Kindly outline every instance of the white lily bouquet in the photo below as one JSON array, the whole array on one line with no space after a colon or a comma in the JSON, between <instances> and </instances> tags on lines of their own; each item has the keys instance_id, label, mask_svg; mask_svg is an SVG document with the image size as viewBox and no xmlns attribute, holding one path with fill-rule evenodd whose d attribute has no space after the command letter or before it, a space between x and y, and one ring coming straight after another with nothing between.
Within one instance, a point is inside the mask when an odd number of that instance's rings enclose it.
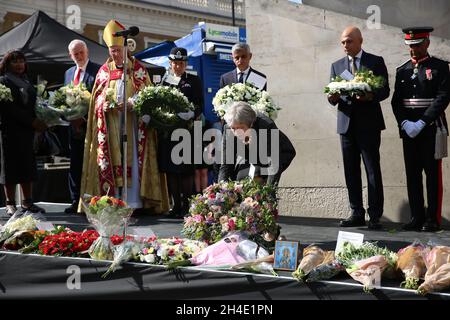
<instances>
[{"instance_id":1,"label":"white lily bouquet","mask_svg":"<svg viewBox=\"0 0 450 320\"><path fill-rule=\"evenodd\" d=\"M176 127L190 127L192 124L192 120L183 120L177 115L180 113L194 112L195 108L193 104L188 100L186 96L175 87L165 86L148 86L143 89L133 98L134 102L134 109L142 120L150 127L162 129L168 129Z\"/></svg>"},{"instance_id":2,"label":"white lily bouquet","mask_svg":"<svg viewBox=\"0 0 450 320\"><path fill-rule=\"evenodd\" d=\"M69 121L79 119L83 117L87 114L89 106L91 95L84 84L82 83L75 85L72 83L63 87L62 87L56 91L50 93L49 103L51 108L53 109Z\"/></svg>"},{"instance_id":3,"label":"white lily bouquet","mask_svg":"<svg viewBox=\"0 0 450 320\"><path fill-rule=\"evenodd\" d=\"M267 92L267 91L257 89L256 87L248 83L234 83L236 84L228 85L218 91L212 101L214 108L214 110L220 118L223 118L227 110L234 102L243 101L249 103L252 108L254 109L257 114L263 114L274 120L277 118L278 111L282 109L275 105L275 102Z\"/></svg>"},{"instance_id":4,"label":"white lily bouquet","mask_svg":"<svg viewBox=\"0 0 450 320\"><path fill-rule=\"evenodd\" d=\"M8 101L12 102L13 100L10 88L9 88L2 84L0 84L0 101Z\"/></svg>"},{"instance_id":5,"label":"white lily bouquet","mask_svg":"<svg viewBox=\"0 0 450 320\"><path fill-rule=\"evenodd\" d=\"M68 123L64 121L60 118L60 113L56 111L51 107L49 106L49 102L47 98L47 93L46 89L47 81L43 80L44 81L39 81L36 87L37 96L36 101L35 110L37 118L45 122L48 127L59 125L67 125Z\"/></svg>"},{"instance_id":6,"label":"white lily bouquet","mask_svg":"<svg viewBox=\"0 0 450 320\"><path fill-rule=\"evenodd\" d=\"M324 92L331 95L334 94L338 94L343 96L347 96L362 95L366 93L371 92L384 86L385 79L381 76L375 76L371 70L363 69L355 73L354 78L350 80L346 80L339 76L335 77L332 82L328 84L325 88Z\"/></svg>"}]
</instances>

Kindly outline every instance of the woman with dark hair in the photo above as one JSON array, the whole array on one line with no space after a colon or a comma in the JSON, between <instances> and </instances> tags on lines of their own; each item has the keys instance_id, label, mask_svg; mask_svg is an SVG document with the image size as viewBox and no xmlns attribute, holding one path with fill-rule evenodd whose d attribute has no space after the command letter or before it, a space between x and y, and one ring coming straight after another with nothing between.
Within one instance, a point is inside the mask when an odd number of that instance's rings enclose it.
<instances>
[{"instance_id":1,"label":"woman with dark hair","mask_svg":"<svg viewBox=\"0 0 450 320\"><path fill-rule=\"evenodd\" d=\"M1 155L0 184L4 184L4 190L6 198L6 213L11 216L16 212L15 195L16 185L20 183L24 199L21 206L21 212L44 213L45 210L35 205L32 199L32 182L36 177L36 164L33 147L34 135L34 131L44 131L47 127L44 122L36 118L35 110L36 92L26 75L27 67L25 57L23 53L19 51L11 51L5 55L0 65L0 83L4 85L10 89L13 98L12 102L0 101L0 149Z\"/></svg>"}]
</instances>

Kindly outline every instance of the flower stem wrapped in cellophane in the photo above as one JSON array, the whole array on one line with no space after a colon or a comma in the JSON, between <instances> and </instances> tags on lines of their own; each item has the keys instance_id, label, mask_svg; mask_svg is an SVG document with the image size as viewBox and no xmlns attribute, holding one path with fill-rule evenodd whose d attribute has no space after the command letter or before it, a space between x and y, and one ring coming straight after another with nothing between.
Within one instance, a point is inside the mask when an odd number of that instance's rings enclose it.
<instances>
[{"instance_id":1,"label":"flower stem wrapped in cellophane","mask_svg":"<svg viewBox=\"0 0 450 320\"><path fill-rule=\"evenodd\" d=\"M195 254L189 260L189 262L177 262L169 264L169 268L173 268L179 266L193 265L207 268L243 270L254 272L263 273L274 274L272 265L273 259L266 250L255 242L248 239L248 235L244 232L232 232L228 234L221 240L212 245L204 248Z\"/></svg>"},{"instance_id":2,"label":"flower stem wrapped in cellophane","mask_svg":"<svg viewBox=\"0 0 450 320\"><path fill-rule=\"evenodd\" d=\"M416 242L411 245L399 250L397 254L398 258L397 263L397 268L401 270L404 274L406 280L401 283L401 286L408 289L412 289L416 290L419 286L419 282L423 277L426 271L425 263L423 257L423 252L425 248L422 244Z\"/></svg>"},{"instance_id":3,"label":"flower stem wrapped in cellophane","mask_svg":"<svg viewBox=\"0 0 450 320\"><path fill-rule=\"evenodd\" d=\"M427 268L427 272L425 274L425 281L419 286L418 291L419 294L425 294L431 292L438 291L446 288L450 286L450 247L446 246L435 246L426 254L425 258L425 263Z\"/></svg>"},{"instance_id":4,"label":"flower stem wrapped in cellophane","mask_svg":"<svg viewBox=\"0 0 450 320\"><path fill-rule=\"evenodd\" d=\"M48 101L39 97L36 99L36 103L35 110L37 118L41 120L49 127L60 125L68 125L69 123L61 119L61 114L56 111L48 105Z\"/></svg>"},{"instance_id":5,"label":"flower stem wrapped in cellophane","mask_svg":"<svg viewBox=\"0 0 450 320\"><path fill-rule=\"evenodd\" d=\"M312 269L309 273L307 277L306 282L313 282L315 281L331 279L342 271L345 270L341 264L335 260L335 256L334 251L326 251L325 256L323 262L316 267Z\"/></svg>"},{"instance_id":6,"label":"flower stem wrapped in cellophane","mask_svg":"<svg viewBox=\"0 0 450 320\"><path fill-rule=\"evenodd\" d=\"M296 271L292 273L292 276L298 280L303 280L309 273L309 272L322 263L325 257L325 253L322 249L314 245L310 245L303 250L303 257Z\"/></svg>"},{"instance_id":7,"label":"flower stem wrapped in cellophane","mask_svg":"<svg viewBox=\"0 0 450 320\"><path fill-rule=\"evenodd\" d=\"M142 241L138 241L127 237L122 243L113 247L113 262L107 270L102 276L102 278L106 278L109 274L113 272L122 264L126 262L138 259L138 255L144 245Z\"/></svg>"},{"instance_id":8,"label":"flower stem wrapped in cellophane","mask_svg":"<svg viewBox=\"0 0 450 320\"><path fill-rule=\"evenodd\" d=\"M110 237L115 234L121 234L128 218L129 218L133 211L133 209L128 207L126 203L122 200L107 196L96 196L91 198L88 206L82 202L88 220L95 228L99 234L99 238L93 243L89 249L89 254L93 259L100 260L114 260L113 247Z\"/></svg>"},{"instance_id":9,"label":"flower stem wrapped in cellophane","mask_svg":"<svg viewBox=\"0 0 450 320\"><path fill-rule=\"evenodd\" d=\"M12 237L18 232L36 230L37 223L40 221L44 221L45 219L41 214L37 213L26 213L22 214L18 209L9 219L4 226L0 227L0 245L7 240Z\"/></svg>"},{"instance_id":10,"label":"flower stem wrapped in cellophane","mask_svg":"<svg viewBox=\"0 0 450 320\"><path fill-rule=\"evenodd\" d=\"M351 242L345 242L342 250L337 255L337 261L344 266L348 274L354 279L364 285L364 290L367 291L372 288L372 281L379 272L380 279L383 273L388 272L395 269L397 259L397 255L393 252L385 248L378 247L375 243L365 242L360 246L356 247Z\"/></svg>"}]
</instances>

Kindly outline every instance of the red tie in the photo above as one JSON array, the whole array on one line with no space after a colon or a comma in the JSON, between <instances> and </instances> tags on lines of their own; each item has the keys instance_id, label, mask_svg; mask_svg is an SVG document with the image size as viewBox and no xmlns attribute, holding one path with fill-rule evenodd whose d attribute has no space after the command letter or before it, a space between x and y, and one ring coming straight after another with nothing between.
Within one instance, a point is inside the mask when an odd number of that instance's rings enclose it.
<instances>
[{"instance_id":1,"label":"red tie","mask_svg":"<svg viewBox=\"0 0 450 320\"><path fill-rule=\"evenodd\" d=\"M76 76L75 77L74 82L73 80L74 85L78 85L79 83L81 71L81 68L77 68Z\"/></svg>"}]
</instances>

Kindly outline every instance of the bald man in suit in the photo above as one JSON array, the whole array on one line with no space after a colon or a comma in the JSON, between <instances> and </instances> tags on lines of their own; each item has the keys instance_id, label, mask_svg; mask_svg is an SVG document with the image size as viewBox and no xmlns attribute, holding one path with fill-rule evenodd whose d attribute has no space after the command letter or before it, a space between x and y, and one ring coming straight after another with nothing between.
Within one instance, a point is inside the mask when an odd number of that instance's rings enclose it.
<instances>
[{"instance_id":1,"label":"bald man in suit","mask_svg":"<svg viewBox=\"0 0 450 320\"><path fill-rule=\"evenodd\" d=\"M358 70L372 70L375 76L381 76L385 79L383 87L372 92L368 92L363 95L349 97L336 94L327 96L329 101L332 105L337 105L337 132L340 136L346 184L348 191L350 206L352 214L348 219L341 221L340 227L365 226L365 210L363 206L361 170L361 156L365 167L368 183L368 207L367 211L370 219L368 225L369 229L381 229L382 227L379 221L383 213L384 198L382 178L380 166L380 155L379 150L381 142L381 131L385 129L385 125L381 108L380 102L389 97L388 73L383 58L366 52L362 48L363 37L359 29L355 27L348 27L343 32L340 40L346 56L331 65L331 80L338 76L348 72L355 75Z\"/></svg>"}]
</instances>

